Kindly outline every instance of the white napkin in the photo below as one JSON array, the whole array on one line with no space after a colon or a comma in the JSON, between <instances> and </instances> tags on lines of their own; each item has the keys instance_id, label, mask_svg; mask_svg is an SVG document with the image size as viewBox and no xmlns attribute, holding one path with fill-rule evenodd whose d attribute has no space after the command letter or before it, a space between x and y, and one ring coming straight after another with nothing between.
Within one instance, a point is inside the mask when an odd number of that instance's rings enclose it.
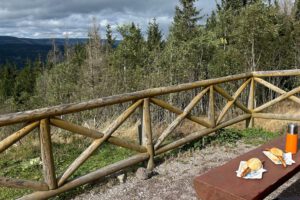
<instances>
[{"instance_id":1,"label":"white napkin","mask_svg":"<svg viewBox=\"0 0 300 200\"><path fill-rule=\"evenodd\" d=\"M264 154L275 164L280 165L282 164L280 160L270 152L268 151L263 151ZM289 151L289 153L285 153L283 154L283 158L287 165L291 165L296 162L293 160L292 159L292 155Z\"/></svg>"},{"instance_id":2,"label":"white napkin","mask_svg":"<svg viewBox=\"0 0 300 200\"><path fill-rule=\"evenodd\" d=\"M244 177L242 178L247 179L262 179L262 174L267 171L266 169L262 168L256 171L253 171L249 173ZM245 161L241 161L238 169L236 172L237 173L237 177L241 177L242 172L247 168L247 162Z\"/></svg>"}]
</instances>

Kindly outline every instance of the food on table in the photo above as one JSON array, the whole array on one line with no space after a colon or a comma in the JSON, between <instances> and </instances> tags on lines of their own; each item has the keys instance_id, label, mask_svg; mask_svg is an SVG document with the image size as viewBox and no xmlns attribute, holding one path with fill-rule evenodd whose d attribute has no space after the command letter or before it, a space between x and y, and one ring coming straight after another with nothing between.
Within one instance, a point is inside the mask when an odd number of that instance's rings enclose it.
<instances>
[{"instance_id":1,"label":"food on table","mask_svg":"<svg viewBox=\"0 0 300 200\"><path fill-rule=\"evenodd\" d=\"M249 173L253 171L256 171L262 168L262 162L257 158L252 158L250 159L246 162L247 166L244 170L241 175L241 177L244 177Z\"/></svg>"},{"instance_id":2,"label":"food on table","mask_svg":"<svg viewBox=\"0 0 300 200\"><path fill-rule=\"evenodd\" d=\"M270 149L267 149L267 151L268 151L278 158L281 162L284 168L285 166L286 168L286 163L284 159L283 158L283 153L284 153L281 149L274 147Z\"/></svg>"}]
</instances>

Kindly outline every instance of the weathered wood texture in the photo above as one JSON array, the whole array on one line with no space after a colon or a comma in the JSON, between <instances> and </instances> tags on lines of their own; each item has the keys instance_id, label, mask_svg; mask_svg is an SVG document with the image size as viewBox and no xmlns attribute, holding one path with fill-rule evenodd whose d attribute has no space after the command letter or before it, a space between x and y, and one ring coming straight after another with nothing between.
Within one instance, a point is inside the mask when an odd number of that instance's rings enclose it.
<instances>
[{"instance_id":1,"label":"weathered wood texture","mask_svg":"<svg viewBox=\"0 0 300 200\"><path fill-rule=\"evenodd\" d=\"M0 141L0 153L2 152L21 139L37 127L38 127L40 122L38 121L39 122L35 122L26 126L20 130L12 134L6 138L4 140Z\"/></svg>"},{"instance_id":2,"label":"weathered wood texture","mask_svg":"<svg viewBox=\"0 0 300 200\"><path fill-rule=\"evenodd\" d=\"M151 118L150 111L150 103L149 98L146 99L144 99L143 112L143 130L144 134L142 134L146 136L146 141L147 149L149 156L149 160L147 165L147 169L152 170L153 170L154 166L154 150L152 136Z\"/></svg>"},{"instance_id":3,"label":"weathered wood texture","mask_svg":"<svg viewBox=\"0 0 300 200\"><path fill-rule=\"evenodd\" d=\"M253 112L253 111L255 104L255 82L253 78L252 77L249 91L248 104L248 108L251 112L252 114ZM246 120L246 127L251 128L255 127L254 126L254 120L253 115L250 119Z\"/></svg>"},{"instance_id":4,"label":"weathered wood texture","mask_svg":"<svg viewBox=\"0 0 300 200\"><path fill-rule=\"evenodd\" d=\"M211 85L209 88L209 107L208 116L210 123L213 126L211 127L215 127L216 123L215 118L215 102L214 91L214 87Z\"/></svg>"},{"instance_id":5,"label":"weathered wood texture","mask_svg":"<svg viewBox=\"0 0 300 200\"><path fill-rule=\"evenodd\" d=\"M253 112L252 117L255 118L270 119L281 120L298 121L300 121L300 114L282 114L266 113L254 113Z\"/></svg>"},{"instance_id":6,"label":"weathered wood texture","mask_svg":"<svg viewBox=\"0 0 300 200\"><path fill-rule=\"evenodd\" d=\"M50 128L49 119L42 119L40 123L40 136L41 150L41 154L43 165L44 178L49 187L49 189L53 189L57 188L57 184L55 172L54 164L51 141Z\"/></svg>"},{"instance_id":7,"label":"weathered wood texture","mask_svg":"<svg viewBox=\"0 0 300 200\"><path fill-rule=\"evenodd\" d=\"M280 70L274 71L276 70L272 71L256 71L251 73L253 77L275 77L292 76L299 76L300 74L300 70L298 69L295 69L291 70Z\"/></svg>"},{"instance_id":8,"label":"weathered wood texture","mask_svg":"<svg viewBox=\"0 0 300 200\"><path fill-rule=\"evenodd\" d=\"M0 186L15 188L24 189L28 189L40 191L45 191L49 190L48 186L46 183L40 182L30 181L26 180L16 179L10 178L0 177Z\"/></svg>"}]
</instances>

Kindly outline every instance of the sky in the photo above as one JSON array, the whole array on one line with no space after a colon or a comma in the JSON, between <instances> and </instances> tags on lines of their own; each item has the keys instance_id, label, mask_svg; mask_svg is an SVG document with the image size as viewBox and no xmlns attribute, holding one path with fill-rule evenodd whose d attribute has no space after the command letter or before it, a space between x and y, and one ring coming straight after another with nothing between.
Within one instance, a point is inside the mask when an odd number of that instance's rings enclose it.
<instances>
[{"instance_id":1,"label":"sky","mask_svg":"<svg viewBox=\"0 0 300 200\"><path fill-rule=\"evenodd\" d=\"M165 37L168 33L168 29L172 22L176 5L178 4L178 0L0 0L0 35L33 38L63 38L67 36L70 38L86 38L94 17L100 26L100 33L101 37L105 38L105 26L109 23L112 27L115 34L117 26L133 22L137 23L145 34L149 21L155 17ZM216 0L200 0L196 2L196 7L202 10L202 15L208 15L216 6Z\"/></svg>"}]
</instances>

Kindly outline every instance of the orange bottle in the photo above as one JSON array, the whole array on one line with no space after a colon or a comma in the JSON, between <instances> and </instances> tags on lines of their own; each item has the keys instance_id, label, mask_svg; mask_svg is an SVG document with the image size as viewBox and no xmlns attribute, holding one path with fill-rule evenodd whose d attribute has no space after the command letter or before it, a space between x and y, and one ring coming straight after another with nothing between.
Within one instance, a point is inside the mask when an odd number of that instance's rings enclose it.
<instances>
[{"instance_id":1,"label":"orange bottle","mask_svg":"<svg viewBox=\"0 0 300 200\"><path fill-rule=\"evenodd\" d=\"M295 154L297 153L298 141L298 126L295 124L288 124L288 129L286 137L286 152L292 152L290 153Z\"/></svg>"}]
</instances>

